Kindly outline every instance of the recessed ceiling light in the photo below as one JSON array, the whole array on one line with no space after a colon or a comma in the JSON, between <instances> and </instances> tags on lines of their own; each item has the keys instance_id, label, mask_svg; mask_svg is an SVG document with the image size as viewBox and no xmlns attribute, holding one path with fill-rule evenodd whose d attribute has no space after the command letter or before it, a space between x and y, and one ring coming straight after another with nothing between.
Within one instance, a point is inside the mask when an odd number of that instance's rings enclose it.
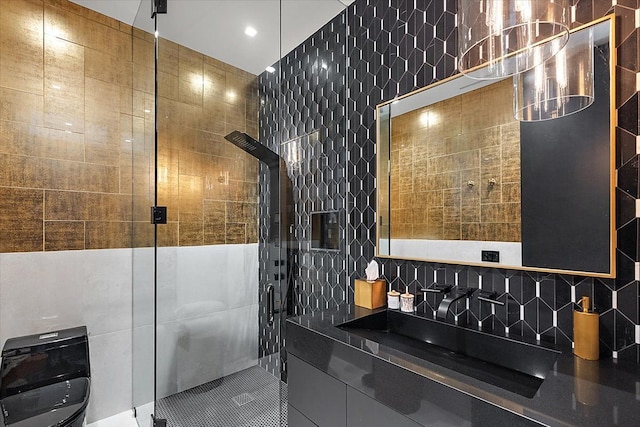
<instances>
[{"instance_id":1,"label":"recessed ceiling light","mask_svg":"<svg viewBox=\"0 0 640 427\"><path fill-rule=\"evenodd\" d=\"M267 66L269 67L266 67L266 71L270 73L274 73L275 72L275 68L271 66Z\"/></svg>"},{"instance_id":2,"label":"recessed ceiling light","mask_svg":"<svg viewBox=\"0 0 640 427\"><path fill-rule=\"evenodd\" d=\"M257 30L254 28L250 26L247 26L245 30L245 34L249 36L250 37L255 37L257 34Z\"/></svg>"},{"instance_id":3,"label":"recessed ceiling light","mask_svg":"<svg viewBox=\"0 0 640 427\"><path fill-rule=\"evenodd\" d=\"M54 84L53 83L52 88L57 90L61 89L61 86L56 84Z\"/></svg>"}]
</instances>

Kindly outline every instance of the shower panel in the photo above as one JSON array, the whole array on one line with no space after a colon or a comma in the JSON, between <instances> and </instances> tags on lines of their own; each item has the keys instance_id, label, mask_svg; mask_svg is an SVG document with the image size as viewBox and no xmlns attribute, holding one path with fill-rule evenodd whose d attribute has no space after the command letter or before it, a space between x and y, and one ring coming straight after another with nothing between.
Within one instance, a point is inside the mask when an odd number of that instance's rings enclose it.
<instances>
[{"instance_id":1,"label":"shower panel","mask_svg":"<svg viewBox=\"0 0 640 427\"><path fill-rule=\"evenodd\" d=\"M265 299L271 311L267 313L268 325L272 327L274 316L284 314L290 316L299 314L297 307L297 299L295 295L294 277L295 265L295 252L297 248L297 241L293 235L294 221L292 183L287 171L285 160L267 147L247 134L239 131L234 131L225 136L227 140L251 155L267 166L269 178L269 188L260 190L269 192L269 206L268 210L269 226L267 241L269 257L267 264L267 275L269 279L265 288L260 290L265 294ZM269 282L279 282L285 284L284 301L273 300L272 284ZM266 325L260 325L262 330Z\"/></svg>"}]
</instances>

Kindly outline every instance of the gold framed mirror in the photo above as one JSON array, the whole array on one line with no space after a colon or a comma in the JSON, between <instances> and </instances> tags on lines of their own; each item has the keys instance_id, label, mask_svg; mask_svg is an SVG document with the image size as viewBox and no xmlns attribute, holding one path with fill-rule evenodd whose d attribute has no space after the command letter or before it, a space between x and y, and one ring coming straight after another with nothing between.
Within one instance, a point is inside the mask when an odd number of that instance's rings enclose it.
<instances>
[{"instance_id":1,"label":"gold framed mirror","mask_svg":"<svg viewBox=\"0 0 640 427\"><path fill-rule=\"evenodd\" d=\"M615 131L617 116L615 105L615 17L611 15L572 30L570 38L589 32L593 33L594 53L595 101L588 108L568 116L540 122L517 122L513 115L513 78L496 81L479 81L458 75L377 106L377 256L445 263L605 277L615 277Z\"/></svg>"}]
</instances>

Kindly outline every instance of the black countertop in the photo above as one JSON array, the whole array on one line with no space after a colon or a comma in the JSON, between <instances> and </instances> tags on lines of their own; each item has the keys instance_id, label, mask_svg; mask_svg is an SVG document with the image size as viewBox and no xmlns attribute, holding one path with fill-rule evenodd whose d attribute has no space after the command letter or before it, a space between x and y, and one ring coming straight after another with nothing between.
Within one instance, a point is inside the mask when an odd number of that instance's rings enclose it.
<instances>
[{"instance_id":1,"label":"black countertop","mask_svg":"<svg viewBox=\"0 0 640 427\"><path fill-rule=\"evenodd\" d=\"M640 426L640 365L613 359L605 359L593 362L580 359L569 353L561 354L534 397L528 398L466 375L343 330L336 325L383 310L369 310L351 306L338 311L314 313L287 320L287 351L303 360L384 403L388 406L423 424L431 424L432 417L440 417L438 425L477 425L507 425L536 423L554 426Z\"/></svg>"}]
</instances>

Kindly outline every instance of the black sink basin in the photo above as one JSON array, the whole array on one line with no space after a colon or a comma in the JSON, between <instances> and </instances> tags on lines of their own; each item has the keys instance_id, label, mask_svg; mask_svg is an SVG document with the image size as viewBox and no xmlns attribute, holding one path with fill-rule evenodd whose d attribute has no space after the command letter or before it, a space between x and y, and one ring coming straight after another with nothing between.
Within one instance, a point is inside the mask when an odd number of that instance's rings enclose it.
<instances>
[{"instance_id":1,"label":"black sink basin","mask_svg":"<svg viewBox=\"0 0 640 427\"><path fill-rule=\"evenodd\" d=\"M350 333L458 372L529 398L533 397L553 366L560 352L552 348L473 330L422 317L390 310L386 310L338 325L342 329Z\"/></svg>"}]
</instances>

